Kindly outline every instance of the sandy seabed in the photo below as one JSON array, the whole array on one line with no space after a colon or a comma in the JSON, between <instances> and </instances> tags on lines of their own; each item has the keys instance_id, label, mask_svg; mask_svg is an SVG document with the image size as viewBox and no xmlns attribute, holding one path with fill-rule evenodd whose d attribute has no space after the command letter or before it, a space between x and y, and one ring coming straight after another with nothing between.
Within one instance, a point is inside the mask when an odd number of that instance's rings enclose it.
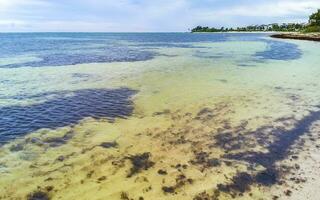
<instances>
[{"instance_id":1,"label":"sandy seabed","mask_svg":"<svg viewBox=\"0 0 320 200\"><path fill-rule=\"evenodd\" d=\"M258 63L255 67L235 67L233 62L266 47L258 42L247 47L241 42L231 42L224 44L198 44L235 55L234 60L227 58L217 61L213 61L191 56L196 49L162 49L166 53L176 55L171 57L159 57L150 61L116 64L122 66L117 69L112 68L115 64L94 64L100 66L98 74L110 74L110 70L122 70L118 79L108 79L108 84L115 88L126 87L138 91L131 99L134 113L124 118L103 119L86 118L75 124L54 129L42 129L9 142L0 148L0 199L120 199L124 200L189 199L199 200L216 199L317 199L319 160L320 107L318 101L320 97L318 79L320 72L317 66L319 56L317 52L310 53L303 58L293 61L274 61ZM319 47L315 44L296 42L304 52ZM73 66L71 71L88 70L92 65ZM138 71L125 71L125 65L134 66ZM106 82L101 82L98 87L103 87ZM51 74L59 73L53 70Z\"/></svg>"}]
</instances>

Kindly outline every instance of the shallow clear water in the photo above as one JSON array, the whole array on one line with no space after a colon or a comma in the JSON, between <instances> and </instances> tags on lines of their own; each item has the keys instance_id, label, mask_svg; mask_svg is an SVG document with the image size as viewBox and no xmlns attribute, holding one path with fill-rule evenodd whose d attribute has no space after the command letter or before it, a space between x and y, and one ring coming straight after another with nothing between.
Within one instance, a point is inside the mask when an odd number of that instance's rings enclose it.
<instances>
[{"instance_id":1,"label":"shallow clear water","mask_svg":"<svg viewBox=\"0 0 320 200\"><path fill-rule=\"evenodd\" d=\"M16 33L18 34L0 34L0 166L1 179L0 199L15 199L32 198L37 192L54 199L70 199L74 198L93 199L126 199L126 196L136 199L187 199L213 197L227 200L231 197L255 199L263 198L265 190L270 190L281 180L286 180L286 175L278 168L296 150L295 146L309 129L317 131L315 125L320 119L319 63L320 59L319 43L270 39L267 34L228 33L224 34L153 33ZM12 187L12 183L22 189L17 191Z\"/></svg>"}]
</instances>

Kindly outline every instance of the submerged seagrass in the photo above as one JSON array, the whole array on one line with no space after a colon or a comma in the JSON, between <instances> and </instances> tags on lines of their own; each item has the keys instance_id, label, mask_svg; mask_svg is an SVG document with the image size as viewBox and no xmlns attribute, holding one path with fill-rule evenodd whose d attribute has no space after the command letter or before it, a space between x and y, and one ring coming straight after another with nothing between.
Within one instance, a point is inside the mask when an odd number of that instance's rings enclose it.
<instances>
[{"instance_id":1,"label":"submerged seagrass","mask_svg":"<svg viewBox=\"0 0 320 200\"><path fill-rule=\"evenodd\" d=\"M320 94L318 78L320 74L318 64L320 60L319 43L300 41L287 41L270 38L268 34L248 34L242 33L212 34L164 33L119 34L93 33L32 33L26 34L0 34L0 136L2 144L0 148L0 199L146 199L190 200L219 199L299 199L307 194L317 196L314 190L320 183L315 177L320 176L317 169L317 156L320 150L319 136L320 126Z\"/></svg>"}]
</instances>

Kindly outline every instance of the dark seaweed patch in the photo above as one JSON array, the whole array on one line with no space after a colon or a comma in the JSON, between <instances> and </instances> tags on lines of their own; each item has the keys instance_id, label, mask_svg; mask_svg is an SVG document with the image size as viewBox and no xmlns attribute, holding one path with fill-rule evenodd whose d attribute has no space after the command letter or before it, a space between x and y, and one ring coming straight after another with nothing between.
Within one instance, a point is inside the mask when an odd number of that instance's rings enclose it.
<instances>
[{"instance_id":1,"label":"dark seaweed patch","mask_svg":"<svg viewBox=\"0 0 320 200\"><path fill-rule=\"evenodd\" d=\"M240 134L239 134L236 136L235 137L232 133L228 132L229 133L218 134L213 138L216 140L215 145L216 145L226 150L231 151L229 150L234 150L241 149L241 147L246 141L244 136Z\"/></svg>"},{"instance_id":2,"label":"dark seaweed patch","mask_svg":"<svg viewBox=\"0 0 320 200\"><path fill-rule=\"evenodd\" d=\"M208 193L204 192L203 192L199 194L194 197L193 200L208 200L212 199L210 195Z\"/></svg>"},{"instance_id":3,"label":"dark seaweed patch","mask_svg":"<svg viewBox=\"0 0 320 200\"><path fill-rule=\"evenodd\" d=\"M158 174L161 175L167 175L167 171L165 170L160 169L159 171L158 169Z\"/></svg>"},{"instance_id":4,"label":"dark seaweed patch","mask_svg":"<svg viewBox=\"0 0 320 200\"><path fill-rule=\"evenodd\" d=\"M206 47L196 46L192 44L175 43L142 43L140 44L136 44L131 46L140 47L145 47L160 48L160 47L163 48L204 48Z\"/></svg>"},{"instance_id":5,"label":"dark seaweed patch","mask_svg":"<svg viewBox=\"0 0 320 200\"><path fill-rule=\"evenodd\" d=\"M249 190L250 190L250 186L253 182L254 181L250 174L249 174L245 172L241 172L232 178L232 183L224 185L222 184L218 184L217 186L219 190L224 192L231 193L236 193L238 192L243 193Z\"/></svg>"},{"instance_id":6,"label":"dark seaweed patch","mask_svg":"<svg viewBox=\"0 0 320 200\"><path fill-rule=\"evenodd\" d=\"M217 59L227 57L228 55L224 53L213 53L215 54L209 53L211 52L197 50L193 55L194 57L208 59Z\"/></svg>"},{"instance_id":7,"label":"dark seaweed patch","mask_svg":"<svg viewBox=\"0 0 320 200\"><path fill-rule=\"evenodd\" d=\"M242 67L253 67L257 65L252 64L248 64L240 63L238 64L237 65L237 66Z\"/></svg>"},{"instance_id":8,"label":"dark seaweed patch","mask_svg":"<svg viewBox=\"0 0 320 200\"><path fill-rule=\"evenodd\" d=\"M264 171L258 173L255 177L256 182L261 184L264 185L269 186L274 184L277 183L278 179L278 175L279 176L277 171L273 169L268 169Z\"/></svg>"},{"instance_id":9,"label":"dark seaweed patch","mask_svg":"<svg viewBox=\"0 0 320 200\"><path fill-rule=\"evenodd\" d=\"M23 63L19 63L4 65L0 65L0 68L17 68L26 66L31 67L55 66L61 66L81 64L88 63L97 63L120 62L125 62L144 61L153 59L155 57L155 53L148 51L144 51L136 49L130 49L126 47L120 48L112 48L108 50L106 49L101 52L97 52L93 54L89 53L79 54L75 54L71 52L67 52L63 54L45 54L47 55L40 54L37 56L41 59L35 61Z\"/></svg>"},{"instance_id":10,"label":"dark seaweed patch","mask_svg":"<svg viewBox=\"0 0 320 200\"><path fill-rule=\"evenodd\" d=\"M192 199L195 200L218 200L220 195L220 191L219 190L215 190L213 194L214 195L211 195L206 192L205 191L197 195Z\"/></svg>"},{"instance_id":11,"label":"dark seaweed patch","mask_svg":"<svg viewBox=\"0 0 320 200\"><path fill-rule=\"evenodd\" d=\"M197 114L195 118L196 120L207 121L212 119L212 117L213 119L215 115L214 114L214 110L213 110L209 108L204 108L200 110Z\"/></svg>"},{"instance_id":12,"label":"dark seaweed patch","mask_svg":"<svg viewBox=\"0 0 320 200\"><path fill-rule=\"evenodd\" d=\"M287 190L283 193L287 196L291 196L292 192L291 190Z\"/></svg>"},{"instance_id":13,"label":"dark seaweed patch","mask_svg":"<svg viewBox=\"0 0 320 200\"><path fill-rule=\"evenodd\" d=\"M13 152L22 151L24 148L23 144L19 143L20 144L15 144L11 146L9 147L11 148L9 148L11 152Z\"/></svg>"},{"instance_id":14,"label":"dark seaweed patch","mask_svg":"<svg viewBox=\"0 0 320 200\"><path fill-rule=\"evenodd\" d=\"M107 179L106 176L101 176L103 177L98 178L98 182L105 181Z\"/></svg>"},{"instance_id":15,"label":"dark seaweed patch","mask_svg":"<svg viewBox=\"0 0 320 200\"><path fill-rule=\"evenodd\" d=\"M302 119L296 122L294 128L289 130L285 130L282 128L278 128L274 127L270 130L269 134L275 137L273 142L267 145L268 153L254 152L247 152L235 154L230 154L225 156L226 158L247 161L247 162L259 164L267 168L274 166L275 162L281 160L285 159L288 155L290 153L289 150L294 143L305 133L309 132L309 129L314 122L320 120L320 110L315 112L310 112L310 114L306 116ZM257 131L255 135L259 138L261 134Z\"/></svg>"},{"instance_id":16,"label":"dark seaweed patch","mask_svg":"<svg viewBox=\"0 0 320 200\"><path fill-rule=\"evenodd\" d=\"M169 109L165 109L165 110L158 112L153 113L153 116L164 115L170 114L171 112Z\"/></svg>"},{"instance_id":17,"label":"dark seaweed patch","mask_svg":"<svg viewBox=\"0 0 320 200\"><path fill-rule=\"evenodd\" d=\"M250 147L252 139L248 138L248 135L253 135L249 132L245 132L246 128L248 124L248 121L244 121L239 125L232 129L231 128L229 121L224 121L222 132L215 135L214 137L215 143L211 146L217 146L228 151L237 150L241 149L242 146Z\"/></svg>"},{"instance_id":18,"label":"dark seaweed patch","mask_svg":"<svg viewBox=\"0 0 320 200\"><path fill-rule=\"evenodd\" d=\"M148 152L141 154L134 155L126 158L130 160L132 164L132 168L131 168L129 173L127 177L131 177L136 174L142 171L143 170L147 170L152 167L153 167L155 163L152 161L150 161L151 154Z\"/></svg>"},{"instance_id":19,"label":"dark seaweed patch","mask_svg":"<svg viewBox=\"0 0 320 200\"><path fill-rule=\"evenodd\" d=\"M163 192L168 193L175 193L175 188L171 186L163 186L162 188Z\"/></svg>"},{"instance_id":20,"label":"dark seaweed patch","mask_svg":"<svg viewBox=\"0 0 320 200\"><path fill-rule=\"evenodd\" d=\"M9 140L43 128L47 128L54 129L74 124L87 117L91 117L97 119L102 118L106 118L111 120L117 117L124 118L131 115L133 109L130 97L137 92L126 88L122 88L118 89L94 89L82 90L71 92L61 92L57 98L38 104L27 106L16 106L0 107L0 134L1 144ZM61 144L68 138L61 138L55 141L53 140L47 142L54 144Z\"/></svg>"},{"instance_id":21,"label":"dark seaweed patch","mask_svg":"<svg viewBox=\"0 0 320 200\"><path fill-rule=\"evenodd\" d=\"M216 158L210 158L210 157L209 153L201 151L202 152L195 152L195 160L190 161L191 163L192 164L197 165L201 165L205 168L212 167L216 167L221 165L221 161Z\"/></svg>"},{"instance_id":22,"label":"dark seaweed patch","mask_svg":"<svg viewBox=\"0 0 320 200\"><path fill-rule=\"evenodd\" d=\"M164 193L176 193L176 190L186 185L187 184L191 184L193 183L193 179L189 178L188 178L183 174L179 174L176 178L176 184L173 186L163 186L162 189Z\"/></svg>"},{"instance_id":23,"label":"dark seaweed patch","mask_svg":"<svg viewBox=\"0 0 320 200\"><path fill-rule=\"evenodd\" d=\"M228 80L224 79L215 79L218 81L222 83L228 83Z\"/></svg>"},{"instance_id":24,"label":"dark seaweed patch","mask_svg":"<svg viewBox=\"0 0 320 200\"><path fill-rule=\"evenodd\" d=\"M258 52L253 56L259 59L263 59L263 60L267 59L278 60L293 60L298 59L302 56L302 52L296 44L288 43L289 42L284 42L269 40L261 40L265 42L266 42L268 46L266 50L264 51Z\"/></svg>"},{"instance_id":25,"label":"dark seaweed patch","mask_svg":"<svg viewBox=\"0 0 320 200\"><path fill-rule=\"evenodd\" d=\"M71 139L73 138L74 134L74 132L72 131L67 132L64 136L60 137L56 137L48 138L43 141L48 144L49 144L50 147L57 147L61 146L65 144Z\"/></svg>"},{"instance_id":26,"label":"dark seaweed patch","mask_svg":"<svg viewBox=\"0 0 320 200\"><path fill-rule=\"evenodd\" d=\"M127 195L129 194L125 192L121 192L120 199L123 200L130 200L129 196Z\"/></svg>"},{"instance_id":27,"label":"dark seaweed patch","mask_svg":"<svg viewBox=\"0 0 320 200\"><path fill-rule=\"evenodd\" d=\"M48 194L44 192L40 191L35 191L37 192L34 192L30 194L27 196L27 200L50 200L50 198Z\"/></svg>"},{"instance_id":28,"label":"dark seaweed patch","mask_svg":"<svg viewBox=\"0 0 320 200\"><path fill-rule=\"evenodd\" d=\"M252 164L257 164L261 165L267 169L259 173L252 177L247 174L240 174L232 178L233 182L231 185L219 185L219 190L226 192L235 191L244 192L253 183L257 183L268 186L272 185L278 182L279 177L279 173L276 168L275 163L288 157L290 153L290 149L295 142L304 134L308 133L310 128L314 122L320 120L320 111L314 111L309 114L302 119L295 122L295 127L289 130L286 130L280 127L265 127L258 129L259 131L254 132L254 136L260 139L263 138L267 140L260 131L263 130L268 130L269 135L273 137L274 142L269 142L263 143L269 151L267 153L257 152L252 151L233 154L228 154L223 157L230 159L239 160L248 162ZM284 118L276 121L289 120ZM241 183L241 187L238 187L239 183Z\"/></svg>"},{"instance_id":29,"label":"dark seaweed patch","mask_svg":"<svg viewBox=\"0 0 320 200\"><path fill-rule=\"evenodd\" d=\"M104 148L108 148L106 149L110 148L114 148L118 147L118 143L114 141L115 142L104 142L99 145L100 146Z\"/></svg>"},{"instance_id":30,"label":"dark seaweed patch","mask_svg":"<svg viewBox=\"0 0 320 200\"><path fill-rule=\"evenodd\" d=\"M65 156L61 155L62 156L59 156L56 160L60 162L63 162L65 160Z\"/></svg>"},{"instance_id":31,"label":"dark seaweed patch","mask_svg":"<svg viewBox=\"0 0 320 200\"><path fill-rule=\"evenodd\" d=\"M226 57L227 55L220 54L214 55L208 55L198 54L194 54L193 56L198 58L211 59L218 59Z\"/></svg>"}]
</instances>

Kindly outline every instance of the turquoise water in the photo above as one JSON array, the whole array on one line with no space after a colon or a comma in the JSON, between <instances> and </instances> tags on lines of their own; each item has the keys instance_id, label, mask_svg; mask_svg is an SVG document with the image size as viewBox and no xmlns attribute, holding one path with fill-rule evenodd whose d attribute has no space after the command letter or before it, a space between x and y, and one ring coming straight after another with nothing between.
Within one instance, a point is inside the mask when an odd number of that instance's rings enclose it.
<instances>
[{"instance_id":1,"label":"turquoise water","mask_svg":"<svg viewBox=\"0 0 320 200\"><path fill-rule=\"evenodd\" d=\"M267 34L194 34L180 33L146 34L120 33L116 34L106 33L29 33L25 34L0 34L0 69L7 73L16 72L11 76L1 76L0 81L2 88L0 95L0 101L8 103L12 101L18 104L34 98L36 106L25 107L18 105L1 107L0 135L2 141L43 128L53 128L71 124L83 118L91 116L95 117L95 111L105 108L103 95L86 103L85 96L92 96L89 91L74 90L68 87L58 88L51 86L53 91L35 91L37 86L28 87L29 77L23 77L24 69L33 70L29 67L39 68L46 67L57 67L66 68L72 65L92 63L133 62L151 60L158 56L171 56L160 53L156 50L163 48L185 48L198 49L192 56L205 59L221 59L233 56L222 53L213 53L206 51L209 47L196 46L198 42L217 43L232 41L260 42L267 45L267 49L253 53L249 59L254 62L265 62L269 60L293 60L298 59L302 56L302 52L297 45L291 43L266 39ZM79 82L85 82L92 79L92 75L80 72L71 74L75 85ZM74 101L60 97L69 92L76 92L73 98L78 100L73 103L67 103ZM104 99L111 105L109 98L114 98L128 97L125 90L123 95L112 94ZM119 107L119 116L129 112L124 108ZM56 106L59 111L49 118L49 115L56 112L47 108ZM238 66L247 67L254 64L239 62ZM98 113L96 117L107 117L111 114L107 113ZM53 99L44 100L47 96L57 96ZM70 113L70 117L63 116L65 112ZM45 100L38 106L37 101ZM91 104L94 108L86 111ZM83 102L83 107L77 108L76 104L81 106ZM70 108L80 111L75 113ZM20 77L16 81L14 76ZM76 115L76 120L71 117ZM33 119L34 114L38 117Z\"/></svg>"},{"instance_id":2,"label":"turquoise water","mask_svg":"<svg viewBox=\"0 0 320 200\"><path fill-rule=\"evenodd\" d=\"M282 164L294 169L295 162L290 161L291 156L305 153L305 149L312 149L313 139L304 138L319 131L316 125L320 119L319 65L320 61L319 43L312 42L272 39L265 33L232 33L202 34L180 33L13 33L7 34L1 33L0 38L0 144L0 199L32 199L38 195L52 199L132 199L203 199L208 198L229 199L233 197L239 199L269 199L286 189L290 181L282 169ZM278 186L281 181L288 183Z\"/></svg>"}]
</instances>

